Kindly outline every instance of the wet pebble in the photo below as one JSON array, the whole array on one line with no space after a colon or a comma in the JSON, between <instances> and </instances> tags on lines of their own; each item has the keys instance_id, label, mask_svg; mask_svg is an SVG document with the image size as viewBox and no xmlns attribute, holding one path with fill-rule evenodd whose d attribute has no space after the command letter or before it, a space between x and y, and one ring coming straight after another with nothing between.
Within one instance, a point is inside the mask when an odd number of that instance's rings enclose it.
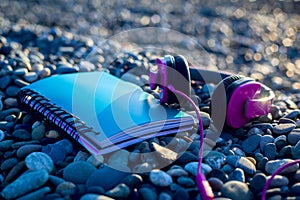
<instances>
[{"instance_id":1,"label":"wet pebble","mask_svg":"<svg viewBox=\"0 0 300 200\"><path fill-rule=\"evenodd\" d=\"M168 186L173 182L172 179L172 177L165 172L161 170L157 169L155 169L151 171L149 175L150 180L154 185L163 187Z\"/></svg>"},{"instance_id":2,"label":"wet pebble","mask_svg":"<svg viewBox=\"0 0 300 200\"><path fill-rule=\"evenodd\" d=\"M50 173L54 169L54 165L52 160L47 154L40 152L34 152L25 157L25 163L28 168L28 169L33 170L39 170L43 169Z\"/></svg>"},{"instance_id":3,"label":"wet pebble","mask_svg":"<svg viewBox=\"0 0 300 200\"><path fill-rule=\"evenodd\" d=\"M267 162L265 167L265 171L269 174L271 174L275 172L279 167L290 162L292 162L292 160L290 159L281 159L279 160L272 160ZM282 171L280 174L285 174L294 172L298 170L299 169L299 165L298 164L294 164L294 165L288 167L283 170Z\"/></svg>"},{"instance_id":4,"label":"wet pebble","mask_svg":"<svg viewBox=\"0 0 300 200\"><path fill-rule=\"evenodd\" d=\"M76 184L86 183L87 180L91 174L97 170L92 164L82 161L78 161L70 164L63 170L63 176L65 180L72 182ZM73 175L76 174L76 176ZM78 173L79 172L81 173Z\"/></svg>"},{"instance_id":5,"label":"wet pebble","mask_svg":"<svg viewBox=\"0 0 300 200\"><path fill-rule=\"evenodd\" d=\"M248 187L248 185L244 183L237 181L227 181L223 186L221 190L221 195L224 197L231 198L229 199L236 200L240 200L241 198L241 196L244 200L248 200L252 199L252 193Z\"/></svg>"},{"instance_id":6,"label":"wet pebble","mask_svg":"<svg viewBox=\"0 0 300 200\"><path fill-rule=\"evenodd\" d=\"M10 199L18 197L28 192L38 188L42 186L42 185L46 183L49 177L48 173L44 170L37 170L23 175L19 177L13 182L6 186L1 193L4 198Z\"/></svg>"}]
</instances>

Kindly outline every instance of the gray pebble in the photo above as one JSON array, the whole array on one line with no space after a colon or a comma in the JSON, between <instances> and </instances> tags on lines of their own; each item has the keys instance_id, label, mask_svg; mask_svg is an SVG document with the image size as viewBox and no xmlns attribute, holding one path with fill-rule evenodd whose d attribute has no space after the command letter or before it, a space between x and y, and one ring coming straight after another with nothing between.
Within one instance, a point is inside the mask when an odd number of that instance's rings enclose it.
<instances>
[{"instance_id":1,"label":"gray pebble","mask_svg":"<svg viewBox=\"0 0 300 200\"><path fill-rule=\"evenodd\" d=\"M252 193L249 189L247 184L237 181L227 181L223 186L221 190L221 196L231 198L229 199L236 200L240 200L241 198L241 196L243 200L249 200L253 198Z\"/></svg>"},{"instance_id":2,"label":"gray pebble","mask_svg":"<svg viewBox=\"0 0 300 200\"><path fill-rule=\"evenodd\" d=\"M36 73L44 69L44 66L41 64L34 64L33 66L32 64L32 68L31 71L36 72Z\"/></svg>"},{"instance_id":3,"label":"gray pebble","mask_svg":"<svg viewBox=\"0 0 300 200\"><path fill-rule=\"evenodd\" d=\"M92 164L82 161L78 161L70 164L63 170L63 176L65 180L70 181L76 184L78 184L85 183L91 174L97 170ZM76 176L73 175L76 174ZM81 173L78 173L79 172Z\"/></svg>"},{"instance_id":4,"label":"gray pebble","mask_svg":"<svg viewBox=\"0 0 300 200\"><path fill-rule=\"evenodd\" d=\"M3 171L9 170L10 169L18 163L18 159L13 157L11 158L9 158L3 161L2 161L0 169Z\"/></svg>"},{"instance_id":5,"label":"gray pebble","mask_svg":"<svg viewBox=\"0 0 300 200\"><path fill-rule=\"evenodd\" d=\"M25 157L25 163L28 168L28 169L33 170L39 170L44 169L48 172L50 173L54 169L54 165L52 160L47 154L40 152L34 152Z\"/></svg>"},{"instance_id":6,"label":"gray pebble","mask_svg":"<svg viewBox=\"0 0 300 200\"><path fill-rule=\"evenodd\" d=\"M271 174L275 172L279 167L290 162L292 162L292 160L290 159L281 159L279 160L272 160L267 162L265 167L265 171L269 174ZM299 165L297 164L290 166L284 169L280 174L285 174L294 172L298 170L299 169Z\"/></svg>"},{"instance_id":7,"label":"gray pebble","mask_svg":"<svg viewBox=\"0 0 300 200\"><path fill-rule=\"evenodd\" d=\"M261 140L261 135L257 134L256 135L252 135L245 140L244 141L242 144L242 146L243 150L247 153L253 152L258 146L261 143L259 143Z\"/></svg>"},{"instance_id":8,"label":"gray pebble","mask_svg":"<svg viewBox=\"0 0 300 200\"><path fill-rule=\"evenodd\" d=\"M27 130L23 129L17 129L19 130L15 130L12 134L12 136L16 139L24 141L25 139L25 141L27 140L31 140L31 135Z\"/></svg>"},{"instance_id":9,"label":"gray pebble","mask_svg":"<svg viewBox=\"0 0 300 200\"><path fill-rule=\"evenodd\" d=\"M104 157L100 154L98 155L91 155L86 161L91 164L97 168L102 164L103 164L104 160Z\"/></svg>"},{"instance_id":10,"label":"gray pebble","mask_svg":"<svg viewBox=\"0 0 300 200\"><path fill-rule=\"evenodd\" d=\"M168 174L173 177L187 176L188 174L189 173L181 168L176 168L178 169L170 169L167 171L167 175Z\"/></svg>"},{"instance_id":11,"label":"gray pebble","mask_svg":"<svg viewBox=\"0 0 300 200\"><path fill-rule=\"evenodd\" d=\"M61 74L74 73L78 72L80 70L76 67L62 66L58 67L57 66L56 72L57 74Z\"/></svg>"},{"instance_id":12,"label":"gray pebble","mask_svg":"<svg viewBox=\"0 0 300 200\"><path fill-rule=\"evenodd\" d=\"M32 139L35 140L39 140L44 137L45 129L45 128L44 124L40 124L39 126L35 127L32 131L31 136L32 134Z\"/></svg>"},{"instance_id":13,"label":"gray pebble","mask_svg":"<svg viewBox=\"0 0 300 200\"><path fill-rule=\"evenodd\" d=\"M22 146L17 150L16 154L18 158L23 158L27 156L29 154L33 152L41 151L42 147L42 145L34 144L29 144L27 145Z\"/></svg>"},{"instance_id":14,"label":"gray pebble","mask_svg":"<svg viewBox=\"0 0 300 200\"><path fill-rule=\"evenodd\" d=\"M6 89L6 94L10 97L16 97L20 89L19 87L15 86L8 86Z\"/></svg>"},{"instance_id":15,"label":"gray pebble","mask_svg":"<svg viewBox=\"0 0 300 200\"><path fill-rule=\"evenodd\" d=\"M82 200L114 200L114 199L103 195L93 194L85 194L79 199Z\"/></svg>"},{"instance_id":16,"label":"gray pebble","mask_svg":"<svg viewBox=\"0 0 300 200\"><path fill-rule=\"evenodd\" d=\"M294 145L299 141L300 141L300 129L296 128L298 129L295 129L288 134L288 140L289 144Z\"/></svg>"},{"instance_id":17,"label":"gray pebble","mask_svg":"<svg viewBox=\"0 0 300 200\"><path fill-rule=\"evenodd\" d=\"M167 148L160 146L160 145L153 142L150 144L152 144L156 154L154 154L158 157L160 164L169 164L173 162L177 159L178 155L177 153Z\"/></svg>"},{"instance_id":18,"label":"gray pebble","mask_svg":"<svg viewBox=\"0 0 300 200\"><path fill-rule=\"evenodd\" d=\"M143 187L139 189L139 192L144 200L157 200L157 196L156 192L152 189L147 187Z\"/></svg>"},{"instance_id":19,"label":"gray pebble","mask_svg":"<svg viewBox=\"0 0 300 200\"><path fill-rule=\"evenodd\" d=\"M168 186L173 182L172 179L172 177L165 172L158 169L155 169L151 171L149 175L150 179L150 180L154 185L163 187Z\"/></svg>"},{"instance_id":20,"label":"gray pebble","mask_svg":"<svg viewBox=\"0 0 300 200\"><path fill-rule=\"evenodd\" d=\"M266 145L265 146L263 151L265 156L270 160L274 159L275 158L277 153L276 150L276 145L273 143L269 143Z\"/></svg>"},{"instance_id":21,"label":"gray pebble","mask_svg":"<svg viewBox=\"0 0 300 200\"><path fill-rule=\"evenodd\" d=\"M263 152L263 148L264 149L266 144L271 143L275 142L274 141L274 138L270 135L264 135L261 137L260 144L260 148Z\"/></svg>"},{"instance_id":22,"label":"gray pebble","mask_svg":"<svg viewBox=\"0 0 300 200\"><path fill-rule=\"evenodd\" d=\"M228 180L234 180L242 182L245 182L245 175L243 170L239 168L236 168L234 171L229 174Z\"/></svg>"},{"instance_id":23,"label":"gray pebble","mask_svg":"<svg viewBox=\"0 0 300 200\"><path fill-rule=\"evenodd\" d=\"M64 182L60 184L56 187L55 192L59 194L64 197L66 197L63 199L69 199L71 194L72 195L75 194L76 189L76 185L74 183L70 182L66 182L68 181Z\"/></svg>"},{"instance_id":24,"label":"gray pebble","mask_svg":"<svg viewBox=\"0 0 300 200\"><path fill-rule=\"evenodd\" d=\"M287 124L282 124L276 125L273 129L273 133L278 135L285 134L286 134L292 131L296 126L295 124L289 123L285 123Z\"/></svg>"},{"instance_id":25,"label":"gray pebble","mask_svg":"<svg viewBox=\"0 0 300 200\"><path fill-rule=\"evenodd\" d=\"M18 197L24 194L40 187L47 182L49 176L47 172L44 170L35 170L37 171L30 172L21 176L18 178L13 182L6 186L1 193L4 198L10 199Z\"/></svg>"},{"instance_id":26,"label":"gray pebble","mask_svg":"<svg viewBox=\"0 0 300 200\"><path fill-rule=\"evenodd\" d=\"M50 130L45 133L45 137L50 138L54 138L55 139L61 136L59 135L58 131L54 130Z\"/></svg>"},{"instance_id":27,"label":"gray pebble","mask_svg":"<svg viewBox=\"0 0 300 200\"><path fill-rule=\"evenodd\" d=\"M127 198L129 196L130 192L130 188L126 185L122 183L118 185L114 188L110 190L105 193L106 195L111 197L114 198Z\"/></svg>"},{"instance_id":28,"label":"gray pebble","mask_svg":"<svg viewBox=\"0 0 300 200\"><path fill-rule=\"evenodd\" d=\"M285 186L289 184L289 179L287 177L280 175L276 175L271 182L269 187L272 188L280 187ZM271 177L269 176L266 178L268 179Z\"/></svg>"},{"instance_id":29,"label":"gray pebble","mask_svg":"<svg viewBox=\"0 0 300 200\"><path fill-rule=\"evenodd\" d=\"M44 197L46 193L50 192L52 190L48 187L44 187L42 188L41 188L25 195L21 197L18 198L18 200L31 200L42 199Z\"/></svg>"},{"instance_id":30,"label":"gray pebble","mask_svg":"<svg viewBox=\"0 0 300 200\"><path fill-rule=\"evenodd\" d=\"M223 164L224 166L226 156L223 153L215 151L210 151L204 158L204 162L208 164L211 168L216 169L220 169Z\"/></svg>"},{"instance_id":31,"label":"gray pebble","mask_svg":"<svg viewBox=\"0 0 300 200\"><path fill-rule=\"evenodd\" d=\"M178 184L182 185L183 186L188 188L190 187L194 187L195 185L195 181L189 177L182 176L177 179Z\"/></svg>"},{"instance_id":32,"label":"gray pebble","mask_svg":"<svg viewBox=\"0 0 300 200\"><path fill-rule=\"evenodd\" d=\"M107 162L108 165L118 170L126 171L129 172L131 171L129 167L128 166L128 162L129 152L127 150L121 149L112 154L109 158Z\"/></svg>"},{"instance_id":33,"label":"gray pebble","mask_svg":"<svg viewBox=\"0 0 300 200\"><path fill-rule=\"evenodd\" d=\"M300 159L300 139L295 146L294 147L293 149L292 147L292 155L294 159Z\"/></svg>"},{"instance_id":34,"label":"gray pebble","mask_svg":"<svg viewBox=\"0 0 300 200\"><path fill-rule=\"evenodd\" d=\"M37 80L38 78L38 76L36 72L30 72L28 73L23 76L24 80L30 83L31 83Z\"/></svg>"},{"instance_id":35,"label":"gray pebble","mask_svg":"<svg viewBox=\"0 0 300 200\"><path fill-rule=\"evenodd\" d=\"M252 179L251 179L250 183L249 187L250 185L251 190L255 193L261 192L267 180L267 178L265 174L261 173L257 173L257 175L256 173Z\"/></svg>"},{"instance_id":36,"label":"gray pebble","mask_svg":"<svg viewBox=\"0 0 300 200\"><path fill-rule=\"evenodd\" d=\"M281 149L287 145L287 140L286 142L287 138L285 135L281 135L277 137L276 137L274 141L275 144L277 149L280 151Z\"/></svg>"},{"instance_id":37,"label":"gray pebble","mask_svg":"<svg viewBox=\"0 0 300 200\"><path fill-rule=\"evenodd\" d=\"M250 174L254 174L256 170L256 168L254 164L250 161L247 158L233 155L229 155L231 156L227 156L226 161L226 162L234 167L238 167L244 170L244 172Z\"/></svg>"},{"instance_id":38,"label":"gray pebble","mask_svg":"<svg viewBox=\"0 0 300 200\"><path fill-rule=\"evenodd\" d=\"M293 110L289 112L284 116L285 118L294 119L298 117L299 115L300 117L300 110L298 109L294 109L296 110Z\"/></svg>"},{"instance_id":39,"label":"gray pebble","mask_svg":"<svg viewBox=\"0 0 300 200\"><path fill-rule=\"evenodd\" d=\"M20 68L15 70L14 71L14 75L22 76L28 73L28 70L25 68Z\"/></svg>"},{"instance_id":40,"label":"gray pebble","mask_svg":"<svg viewBox=\"0 0 300 200\"><path fill-rule=\"evenodd\" d=\"M45 68L40 71L38 72L37 73L40 78L44 78L50 76L51 74L51 70L49 68Z\"/></svg>"}]
</instances>

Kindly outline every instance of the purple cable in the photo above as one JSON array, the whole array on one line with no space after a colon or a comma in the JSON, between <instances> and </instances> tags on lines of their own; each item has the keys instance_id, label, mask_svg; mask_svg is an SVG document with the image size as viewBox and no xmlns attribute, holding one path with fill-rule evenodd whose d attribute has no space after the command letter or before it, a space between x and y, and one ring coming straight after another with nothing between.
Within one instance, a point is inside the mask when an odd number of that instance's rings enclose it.
<instances>
[{"instance_id":1,"label":"purple cable","mask_svg":"<svg viewBox=\"0 0 300 200\"><path fill-rule=\"evenodd\" d=\"M297 163L300 163L300 160L296 160L292 162L290 162L288 163L283 165L277 169L274 173L272 173L271 177L270 177L264 186L262 193L261 200L265 200L266 196L266 193L269 186L271 182L277 174L278 174L283 170L288 167Z\"/></svg>"},{"instance_id":2,"label":"purple cable","mask_svg":"<svg viewBox=\"0 0 300 200\"><path fill-rule=\"evenodd\" d=\"M202 120L198 106L195 104L193 100L184 93L180 91L175 89L172 85L169 85L168 88L170 90L174 93L176 93L183 97L185 99L190 102L193 107L193 108L195 111L198 119L199 125L200 143L199 157L198 164L198 173L201 173L202 162L203 158L203 152L204 136Z\"/></svg>"}]
</instances>

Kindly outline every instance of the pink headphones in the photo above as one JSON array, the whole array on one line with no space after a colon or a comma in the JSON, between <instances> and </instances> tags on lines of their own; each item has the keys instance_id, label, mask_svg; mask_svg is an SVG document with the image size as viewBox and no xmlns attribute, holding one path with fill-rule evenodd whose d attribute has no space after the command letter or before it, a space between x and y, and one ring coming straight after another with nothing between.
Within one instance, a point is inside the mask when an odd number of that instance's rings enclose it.
<instances>
[{"instance_id":1,"label":"pink headphones","mask_svg":"<svg viewBox=\"0 0 300 200\"><path fill-rule=\"evenodd\" d=\"M225 72L216 72L203 69L189 67L186 59L182 56L175 56L167 55L162 58L157 59L157 66L156 66L150 70L150 88L153 90L159 87L160 91L160 104L166 104L179 103L182 101L186 101L190 102L196 112L199 123L200 145L198 168L198 172L196 177L196 181L201 198L205 200L213 199L214 195L210 186L204 174L202 174L201 169L203 154L204 133L199 109L190 97L191 91L191 79L204 82L211 82L217 84L211 98L211 109L215 111L215 118L212 117L215 124L219 125L219 128L224 126L222 119L220 124L218 124L218 117L226 117L226 125L235 128L239 128L245 125L252 119L266 114L269 112L275 95L271 89L264 85L255 81L250 78L238 75L231 75ZM271 178L266 184L262 193L262 199L265 199L266 191L270 183L276 174L277 174L283 169L293 164L292 163L283 166L273 174ZM227 108L219 108L223 105ZM300 162L299 160L292 162L294 163ZM218 81L221 76L221 80L219 83ZM222 114L225 110L226 115Z\"/></svg>"}]
</instances>

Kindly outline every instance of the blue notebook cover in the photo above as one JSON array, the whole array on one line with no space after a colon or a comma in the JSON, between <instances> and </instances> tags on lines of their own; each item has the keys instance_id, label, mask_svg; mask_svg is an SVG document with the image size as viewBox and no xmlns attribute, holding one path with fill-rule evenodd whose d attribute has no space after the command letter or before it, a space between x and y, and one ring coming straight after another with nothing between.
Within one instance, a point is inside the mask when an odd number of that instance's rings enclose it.
<instances>
[{"instance_id":1,"label":"blue notebook cover","mask_svg":"<svg viewBox=\"0 0 300 200\"><path fill-rule=\"evenodd\" d=\"M38 112L71 135L93 154L104 154L150 138L192 129L194 122L193 117L179 110L160 105L159 100L154 98L154 96L144 91L138 86L129 82L124 81L105 72L90 72L84 73L58 75L43 79L23 88L20 93L21 103Z\"/></svg>"}]
</instances>

